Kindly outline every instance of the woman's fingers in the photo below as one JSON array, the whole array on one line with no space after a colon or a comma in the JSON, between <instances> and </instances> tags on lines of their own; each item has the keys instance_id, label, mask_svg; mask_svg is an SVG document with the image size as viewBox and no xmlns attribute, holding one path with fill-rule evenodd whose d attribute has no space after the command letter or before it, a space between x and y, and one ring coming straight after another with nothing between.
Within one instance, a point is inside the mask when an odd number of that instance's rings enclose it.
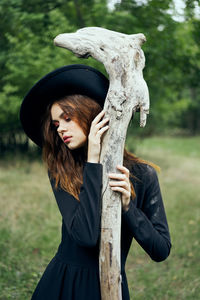
<instances>
[{"instance_id":1,"label":"woman's fingers","mask_svg":"<svg viewBox=\"0 0 200 300\"><path fill-rule=\"evenodd\" d=\"M130 195L129 191L121 187L117 186L118 187L114 187L110 188L114 191L117 191L122 193L125 197L130 197Z\"/></svg>"},{"instance_id":2,"label":"woman's fingers","mask_svg":"<svg viewBox=\"0 0 200 300\"><path fill-rule=\"evenodd\" d=\"M117 165L117 169L120 170L121 173L109 173L108 175L109 177L114 179L121 180L128 179L129 181L129 173L130 173L128 169L126 167L119 165Z\"/></svg>"},{"instance_id":3,"label":"woman's fingers","mask_svg":"<svg viewBox=\"0 0 200 300\"><path fill-rule=\"evenodd\" d=\"M129 187L128 182L124 181L110 181L109 184L111 187L117 187L115 186L124 187L126 189L130 188Z\"/></svg>"},{"instance_id":4,"label":"woman's fingers","mask_svg":"<svg viewBox=\"0 0 200 300\"><path fill-rule=\"evenodd\" d=\"M90 133L95 136L95 135L100 134L100 135L108 129L108 123L107 125L105 124L109 122L109 118L108 117L102 120L101 120L105 114L105 111L101 111L95 118L92 123L91 126ZM103 128L106 127L106 129L104 130L100 130Z\"/></svg>"},{"instance_id":5,"label":"woman's fingers","mask_svg":"<svg viewBox=\"0 0 200 300\"><path fill-rule=\"evenodd\" d=\"M92 122L92 124L96 125L98 122L99 124L99 122L103 117L105 115L105 111L103 109L94 119Z\"/></svg>"},{"instance_id":6,"label":"woman's fingers","mask_svg":"<svg viewBox=\"0 0 200 300\"><path fill-rule=\"evenodd\" d=\"M99 130L98 129L98 134L101 136L103 133L109 129L109 126L108 125L103 127Z\"/></svg>"},{"instance_id":7,"label":"woman's fingers","mask_svg":"<svg viewBox=\"0 0 200 300\"><path fill-rule=\"evenodd\" d=\"M108 175L111 180L109 182L110 187L114 190L116 190L116 187L121 188L122 188L130 193L130 187L129 174L129 170L127 168L118 165L117 168L124 174L120 173L112 173L108 174Z\"/></svg>"},{"instance_id":8,"label":"woman's fingers","mask_svg":"<svg viewBox=\"0 0 200 300\"><path fill-rule=\"evenodd\" d=\"M117 169L121 171L122 174L118 173L109 173L109 177L115 179L121 180L122 179L127 179L125 178L129 179L129 171L126 167L118 165L117 164Z\"/></svg>"},{"instance_id":9,"label":"woman's fingers","mask_svg":"<svg viewBox=\"0 0 200 300\"><path fill-rule=\"evenodd\" d=\"M109 118L106 118L104 119L98 123L96 124L92 124L91 130L92 130L94 134L98 134L102 128L109 126L105 124L109 122Z\"/></svg>"},{"instance_id":10,"label":"woman's fingers","mask_svg":"<svg viewBox=\"0 0 200 300\"><path fill-rule=\"evenodd\" d=\"M126 167L118 165L117 168L121 173L112 173L108 174L109 178L112 179L109 183L111 189L116 192L120 192L122 195L122 208L125 210L127 210L128 205L129 206L131 194L131 187L129 179L129 171Z\"/></svg>"},{"instance_id":11,"label":"woman's fingers","mask_svg":"<svg viewBox=\"0 0 200 300\"><path fill-rule=\"evenodd\" d=\"M109 176L108 174L109 178L119 180L125 180L126 179L126 175L125 174L115 173L109 173Z\"/></svg>"},{"instance_id":12,"label":"woman's fingers","mask_svg":"<svg viewBox=\"0 0 200 300\"><path fill-rule=\"evenodd\" d=\"M117 169L119 170L124 174L129 177L129 173L130 173L128 169L126 167L119 165L117 165Z\"/></svg>"},{"instance_id":13,"label":"woman's fingers","mask_svg":"<svg viewBox=\"0 0 200 300\"><path fill-rule=\"evenodd\" d=\"M127 183L124 179L123 181L115 180L116 181L111 181L108 183L112 186L127 186Z\"/></svg>"},{"instance_id":14,"label":"woman's fingers","mask_svg":"<svg viewBox=\"0 0 200 300\"><path fill-rule=\"evenodd\" d=\"M106 118L104 119L95 125L96 128L98 129L102 128L105 124L109 122L109 118Z\"/></svg>"}]
</instances>

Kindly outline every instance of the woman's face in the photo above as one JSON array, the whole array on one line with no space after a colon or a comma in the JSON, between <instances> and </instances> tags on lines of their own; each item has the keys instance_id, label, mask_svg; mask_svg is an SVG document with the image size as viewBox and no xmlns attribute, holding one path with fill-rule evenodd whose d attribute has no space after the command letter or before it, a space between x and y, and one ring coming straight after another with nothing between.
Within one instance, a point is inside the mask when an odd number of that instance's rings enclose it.
<instances>
[{"instance_id":1,"label":"woman's face","mask_svg":"<svg viewBox=\"0 0 200 300\"><path fill-rule=\"evenodd\" d=\"M87 138L82 129L78 124L78 123L69 118L67 114L63 111L59 105L55 103L55 104L52 105L51 112L51 117L53 125L56 127L58 134L62 140L67 146L70 150L73 150L81 147L85 145Z\"/></svg>"}]
</instances>

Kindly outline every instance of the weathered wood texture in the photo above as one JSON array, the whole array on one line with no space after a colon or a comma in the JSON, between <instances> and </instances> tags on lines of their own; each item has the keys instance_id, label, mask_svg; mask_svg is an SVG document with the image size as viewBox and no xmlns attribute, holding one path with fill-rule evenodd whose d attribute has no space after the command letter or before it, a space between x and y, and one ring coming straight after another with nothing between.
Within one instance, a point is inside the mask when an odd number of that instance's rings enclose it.
<instances>
[{"instance_id":1,"label":"weathered wood texture","mask_svg":"<svg viewBox=\"0 0 200 300\"><path fill-rule=\"evenodd\" d=\"M55 38L54 43L58 46L66 48L73 52L79 57L87 58L91 56L104 64L106 70L109 76L110 84L104 107L105 110L110 119L109 126L109 130L105 135L102 142L102 148L100 157L100 161L103 165L102 211L101 226L101 240L99 261L100 265L101 296L102 300L117 300L122 299L121 291L120 260L121 210L121 194L114 192L109 188L109 182L107 174L110 172L116 172L116 164L123 165L123 154L126 135L128 125L132 116L136 110L140 109L140 126L144 127L146 123L146 117L149 111L149 95L147 86L144 80L142 71L145 64L145 57L140 45L145 41L145 37L142 33L129 35L108 30L103 28L93 27L87 27L79 30L75 33L60 34Z\"/></svg>"}]
</instances>

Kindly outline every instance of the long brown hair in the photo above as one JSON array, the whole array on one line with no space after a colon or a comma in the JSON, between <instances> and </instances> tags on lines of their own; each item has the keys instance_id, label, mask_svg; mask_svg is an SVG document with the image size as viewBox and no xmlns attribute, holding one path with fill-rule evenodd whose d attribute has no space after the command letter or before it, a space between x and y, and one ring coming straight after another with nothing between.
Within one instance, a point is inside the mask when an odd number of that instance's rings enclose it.
<instances>
[{"instance_id":1,"label":"long brown hair","mask_svg":"<svg viewBox=\"0 0 200 300\"><path fill-rule=\"evenodd\" d=\"M71 150L65 145L59 136L55 127L51 121L51 108L54 103L58 104L64 112L80 126L87 137L89 133L91 124L96 115L103 109L98 103L89 97L82 95L69 95L48 105L43 121L42 132L43 130L43 159L46 164L51 177L51 178L55 179L55 186L58 187L58 185L78 199L78 195L80 191L80 188L83 182L83 166L87 159L87 145L79 149ZM138 162L146 163L145 161L138 158L132 154L125 150L124 151L124 164L127 168L130 162L140 163ZM132 183L131 185L131 193L133 198L135 198L135 193Z\"/></svg>"}]
</instances>

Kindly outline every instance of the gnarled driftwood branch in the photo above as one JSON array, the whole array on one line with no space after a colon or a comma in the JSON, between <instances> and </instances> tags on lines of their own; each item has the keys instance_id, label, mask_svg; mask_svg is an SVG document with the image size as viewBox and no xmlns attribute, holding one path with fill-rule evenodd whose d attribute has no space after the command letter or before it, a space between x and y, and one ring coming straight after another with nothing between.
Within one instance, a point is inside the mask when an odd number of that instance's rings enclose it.
<instances>
[{"instance_id":1,"label":"gnarled driftwood branch","mask_svg":"<svg viewBox=\"0 0 200 300\"><path fill-rule=\"evenodd\" d=\"M148 88L144 80L142 71L145 65L145 58L141 46L145 41L145 37L142 33L129 35L96 27L87 27L81 29L74 33L67 33L58 35L53 42L58 46L69 49L79 57L86 58L91 56L104 64L106 70L109 75L110 84L104 107L105 112L110 117L109 130L105 135L102 142L102 147L100 161L103 165L102 213L101 224L101 236L100 255L99 259L100 265L101 296L102 300L117 300L122 299L121 291L120 262L120 241L121 219L121 198L120 194L112 191L109 187L107 174L111 172L116 172L116 164L123 165L123 154L127 128L133 114L138 108L140 111L140 126L144 127L146 123L146 118L149 111L149 97Z\"/></svg>"}]
</instances>

